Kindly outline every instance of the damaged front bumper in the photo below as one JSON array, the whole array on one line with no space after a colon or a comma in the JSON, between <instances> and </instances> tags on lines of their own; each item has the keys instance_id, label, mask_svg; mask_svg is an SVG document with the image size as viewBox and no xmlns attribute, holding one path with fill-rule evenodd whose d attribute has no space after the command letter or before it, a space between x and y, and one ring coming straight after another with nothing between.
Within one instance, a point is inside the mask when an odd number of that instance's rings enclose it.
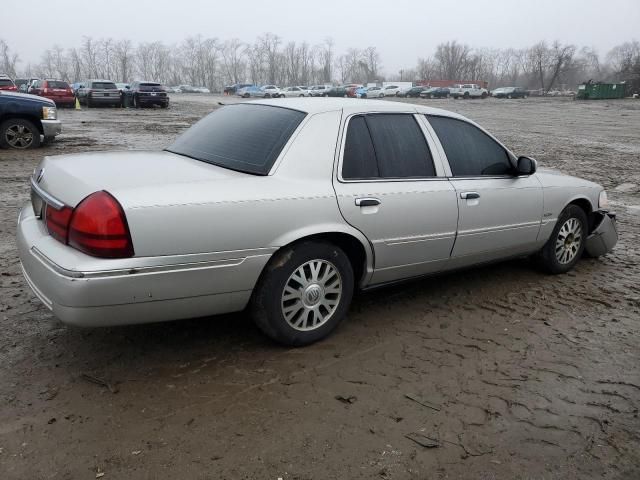
<instances>
[{"instance_id":1,"label":"damaged front bumper","mask_svg":"<svg viewBox=\"0 0 640 480\"><path fill-rule=\"evenodd\" d=\"M592 257L599 257L611 251L616 245L618 240L618 236L616 220L616 214L604 211L594 212L594 223L592 231L588 237L585 244L585 249L587 254Z\"/></svg>"}]
</instances>

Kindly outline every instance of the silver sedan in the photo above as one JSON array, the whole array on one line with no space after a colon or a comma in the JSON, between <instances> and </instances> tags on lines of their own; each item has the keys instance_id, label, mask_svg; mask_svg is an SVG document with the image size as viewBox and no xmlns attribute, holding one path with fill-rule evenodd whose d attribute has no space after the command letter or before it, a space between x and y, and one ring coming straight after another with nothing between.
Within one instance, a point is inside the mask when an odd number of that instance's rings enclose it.
<instances>
[{"instance_id":1,"label":"silver sedan","mask_svg":"<svg viewBox=\"0 0 640 480\"><path fill-rule=\"evenodd\" d=\"M164 151L75 154L45 158L31 176L32 201L20 211L17 239L24 276L36 295L63 322L75 325L100 326L160 321L248 310L266 335L287 345L305 345L325 337L346 317L354 290L515 257L532 256L550 273L561 274L571 270L583 255L601 256L611 250L617 241L615 216L607 211L607 197L601 185L538 167L534 159L515 155L484 129L456 113L401 103L330 99L324 102L301 98L240 103L220 108L197 123Z\"/></svg>"}]
</instances>

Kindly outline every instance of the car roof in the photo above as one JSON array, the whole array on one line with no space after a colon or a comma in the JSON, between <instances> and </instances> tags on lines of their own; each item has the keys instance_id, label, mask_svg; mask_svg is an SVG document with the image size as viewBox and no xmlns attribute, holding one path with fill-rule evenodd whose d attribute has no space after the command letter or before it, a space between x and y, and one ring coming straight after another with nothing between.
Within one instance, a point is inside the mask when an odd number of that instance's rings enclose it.
<instances>
[{"instance_id":1,"label":"car roof","mask_svg":"<svg viewBox=\"0 0 640 480\"><path fill-rule=\"evenodd\" d=\"M256 100L248 103L290 108L311 114L342 110L349 114L354 113L380 112L383 113L402 113L413 112L417 113L451 117L468 120L466 118L456 113L441 109L423 106L411 103L377 100L368 100L349 98L335 98L331 97L319 99L320 98L299 97L295 98L291 98Z\"/></svg>"}]
</instances>

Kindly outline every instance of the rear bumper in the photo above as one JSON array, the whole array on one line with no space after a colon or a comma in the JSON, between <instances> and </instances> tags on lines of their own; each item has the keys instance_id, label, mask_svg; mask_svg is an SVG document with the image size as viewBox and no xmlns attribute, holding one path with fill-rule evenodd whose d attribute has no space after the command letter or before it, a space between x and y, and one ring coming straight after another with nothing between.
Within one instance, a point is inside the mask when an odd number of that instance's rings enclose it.
<instances>
[{"instance_id":1,"label":"rear bumper","mask_svg":"<svg viewBox=\"0 0 640 480\"><path fill-rule=\"evenodd\" d=\"M139 96L138 99L141 104L151 104L164 105L169 103L169 97L147 96Z\"/></svg>"},{"instance_id":2,"label":"rear bumper","mask_svg":"<svg viewBox=\"0 0 640 480\"><path fill-rule=\"evenodd\" d=\"M31 206L27 205L20 213L17 232L17 242L23 274L28 284L38 298L64 323L78 326L93 327L146 323L206 316L243 310L247 304L262 269L270 257L270 253L254 254L218 260L195 261L187 255L168 264L165 257L136 257L129 259L131 268L122 267L121 259L115 269L113 260L102 260L86 256L58 242L48 235L42 221L34 216ZM72 265L61 265L53 258L73 258ZM86 265L94 265L91 270L86 270Z\"/></svg>"},{"instance_id":3,"label":"rear bumper","mask_svg":"<svg viewBox=\"0 0 640 480\"><path fill-rule=\"evenodd\" d=\"M96 104L106 104L119 105L121 102L121 98L120 96L116 97L108 97L94 96L90 96L92 97L87 97L90 102L95 105Z\"/></svg>"},{"instance_id":4,"label":"rear bumper","mask_svg":"<svg viewBox=\"0 0 640 480\"><path fill-rule=\"evenodd\" d=\"M54 137L61 133L62 129L61 121L57 120L42 120L43 134L46 137Z\"/></svg>"},{"instance_id":5,"label":"rear bumper","mask_svg":"<svg viewBox=\"0 0 640 480\"><path fill-rule=\"evenodd\" d=\"M606 212L594 212L595 218L594 226L592 232L587 239L585 245L585 249L588 255L592 257L599 257L611 251L617 243L618 239L616 216L614 213Z\"/></svg>"}]
</instances>

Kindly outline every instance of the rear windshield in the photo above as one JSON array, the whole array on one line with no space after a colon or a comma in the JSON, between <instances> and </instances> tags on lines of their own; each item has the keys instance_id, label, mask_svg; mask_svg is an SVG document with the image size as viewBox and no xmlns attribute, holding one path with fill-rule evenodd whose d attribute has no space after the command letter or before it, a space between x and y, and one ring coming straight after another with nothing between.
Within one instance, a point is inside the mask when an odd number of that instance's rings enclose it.
<instances>
[{"instance_id":1,"label":"rear windshield","mask_svg":"<svg viewBox=\"0 0 640 480\"><path fill-rule=\"evenodd\" d=\"M61 89L66 89L70 86L66 83L68 82L59 81L47 81L49 89L50 88Z\"/></svg>"},{"instance_id":2,"label":"rear windshield","mask_svg":"<svg viewBox=\"0 0 640 480\"><path fill-rule=\"evenodd\" d=\"M162 85L158 83L144 82L146 83L140 83L140 86L143 87L159 87Z\"/></svg>"},{"instance_id":3,"label":"rear windshield","mask_svg":"<svg viewBox=\"0 0 640 480\"><path fill-rule=\"evenodd\" d=\"M91 88L96 89L117 89L117 88L114 83L110 82L93 82Z\"/></svg>"},{"instance_id":4,"label":"rear windshield","mask_svg":"<svg viewBox=\"0 0 640 480\"><path fill-rule=\"evenodd\" d=\"M306 115L300 111L279 107L265 105L238 104L226 106L206 116L183 134L166 150L219 166L251 174L267 175L284 146Z\"/></svg>"},{"instance_id":5,"label":"rear windshield","mask_svg":"<svg viewBox=\"0 0 640 480\"><path fill-rule=\"evenodd\" d=\"M14 84L11 79L6 79L0 78L0 86L14 86Z\"/></svg>"}]
</instances>

